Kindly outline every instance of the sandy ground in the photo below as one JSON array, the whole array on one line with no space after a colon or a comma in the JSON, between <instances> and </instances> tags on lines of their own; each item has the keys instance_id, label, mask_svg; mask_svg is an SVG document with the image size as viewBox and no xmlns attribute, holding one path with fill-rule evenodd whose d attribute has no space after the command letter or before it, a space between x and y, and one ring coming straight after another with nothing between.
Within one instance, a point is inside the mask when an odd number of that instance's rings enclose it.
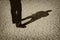
<instances>
[{"instance_id":1,"label":"sandy ground","mask_svg":"<svg viewBox=\"0 0 60 40\"><path fill-rule=\"evenodd\" d=\"M10 9L10 4L9 0L0 0L0 40L60 40L60 0L22 0L22 18L24 18L37 12L40 11L52 10L53 11L49 13L49 16L45 17L35 21L36 22L33 22L27 25L27 28L18 28L14 25L16 24L12 24L11 11L10 13L11 7ZM28 20L24 21L25 22Z\"/></svg>"}]
</instances>

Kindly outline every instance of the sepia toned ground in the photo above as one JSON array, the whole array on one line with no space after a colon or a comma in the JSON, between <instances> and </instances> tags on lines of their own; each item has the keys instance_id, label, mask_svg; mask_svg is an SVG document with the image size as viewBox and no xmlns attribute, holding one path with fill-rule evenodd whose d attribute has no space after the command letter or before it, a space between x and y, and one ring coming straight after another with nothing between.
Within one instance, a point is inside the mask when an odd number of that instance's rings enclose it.
<instances>
[{"instance_id":1,"label":"sepia toned ground","mask_svg":"<svg viewBox=\"0 0 60 40\"><path fill-rule=\"evenodd\" d=\"M28 26L25 28L18 28L14 25L16 24L12 24L11 11L10 13L11 7L10 9L10 4L9 0L0 0L0 40L60 40L60 0L22 0L22 18L24 18L29 16L39 11L43 11L52 10L52 12L49 12L49 16L45 17L44 17L33 22L25 26ZM29 21L27 20L26 20L21 23L23 23ZM30 20L30 19L29 18L29 20Z\"/></svg>"}]
</instances>

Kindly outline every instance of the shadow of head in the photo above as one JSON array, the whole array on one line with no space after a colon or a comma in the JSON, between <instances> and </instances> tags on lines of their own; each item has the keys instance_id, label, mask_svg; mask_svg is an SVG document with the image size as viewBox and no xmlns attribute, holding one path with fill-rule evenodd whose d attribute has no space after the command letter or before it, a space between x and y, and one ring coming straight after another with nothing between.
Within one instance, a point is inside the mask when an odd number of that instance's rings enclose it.
<instances>
[{"instance_id":1,"label":"shadow of head","mask_svg":"<svg viewBox=\"0 0 60 40\"><path fill-rule=\"evenodd\" d=\"M41 17L45 17L49 15L49 11L50 12L53 10L49 10L45 11L41 11L40 14L41 12Z\"/></svg>"},{"instance_id":2,"label":"shadow of head","mask_svg":"<svg viewBox=\"0 0 60 40\"><path fill-rule=\"evenodd\" d=\"M32 14L33 19L34 17L37 18L45 17L49 15L49 11L50 12L53 10L49 10L45 11L39 11L34 14Z\"/></svg>"}]
</instances>

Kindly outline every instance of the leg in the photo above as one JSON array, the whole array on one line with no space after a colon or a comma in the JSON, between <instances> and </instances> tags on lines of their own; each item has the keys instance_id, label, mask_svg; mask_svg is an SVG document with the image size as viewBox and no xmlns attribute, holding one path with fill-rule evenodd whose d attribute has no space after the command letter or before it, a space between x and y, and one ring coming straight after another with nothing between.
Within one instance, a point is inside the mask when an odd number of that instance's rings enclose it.
<instances>
[{"instance_id":1,"label":"leg","mask_svg":"<svg viewBox=\"0 0 60 40\"><path fill-rule=\"evenodd\" d=\"M12 21L14 23L16 23L16 9L13 3L11 3L11 9Z\"/></svg>"},{"instance_id":2,"label":"leg","mask_svg":"<svg viewBox=\"0 0 60 40\"><path fill-rule=\"evenodd\" d=\"M20 4L18 5L17 6L17 22L20 22L21 25L22 13L22 8Z\"/></svg>"},{"instance_id":3,"label":"leg","mask_svg":"<svg viewBox=\"0 0 60 40\"><path fill-rule=\"evenodd\" d=\"M22 25L21 21L22 17L22 7L20 3L18 6L17 4L17 21L16 26L18 27L25 28L27 26L23 25Z\"/></svg>"}]
</instances>

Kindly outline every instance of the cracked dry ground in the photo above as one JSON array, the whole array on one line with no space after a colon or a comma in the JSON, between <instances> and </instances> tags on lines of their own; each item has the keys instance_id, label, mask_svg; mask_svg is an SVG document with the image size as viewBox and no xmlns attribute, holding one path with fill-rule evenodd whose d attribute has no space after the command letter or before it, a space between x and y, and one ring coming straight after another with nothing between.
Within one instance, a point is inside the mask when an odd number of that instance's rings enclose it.
<instances>
[{"instance_id":1,"label":"cracked dry ground","mask_svg":"<svg viewBox=\"0 0 60 40\"><path fill-rule=\"evenodd\" d=\"M22 18L24 18L28 16L37 12L38 11L42 11L51 10L53 11L49 13L49 16L45 17L35 21L36 22L33 22L27 25L27 28L18 28L13 24L12 24L11 11L10 13L11 7L10 9L10 4L9 0L0 0L0 40L60 40L60 0L22 0ZM23 22L29 21L27 20Z\"/></svg>"}]
</instances>

